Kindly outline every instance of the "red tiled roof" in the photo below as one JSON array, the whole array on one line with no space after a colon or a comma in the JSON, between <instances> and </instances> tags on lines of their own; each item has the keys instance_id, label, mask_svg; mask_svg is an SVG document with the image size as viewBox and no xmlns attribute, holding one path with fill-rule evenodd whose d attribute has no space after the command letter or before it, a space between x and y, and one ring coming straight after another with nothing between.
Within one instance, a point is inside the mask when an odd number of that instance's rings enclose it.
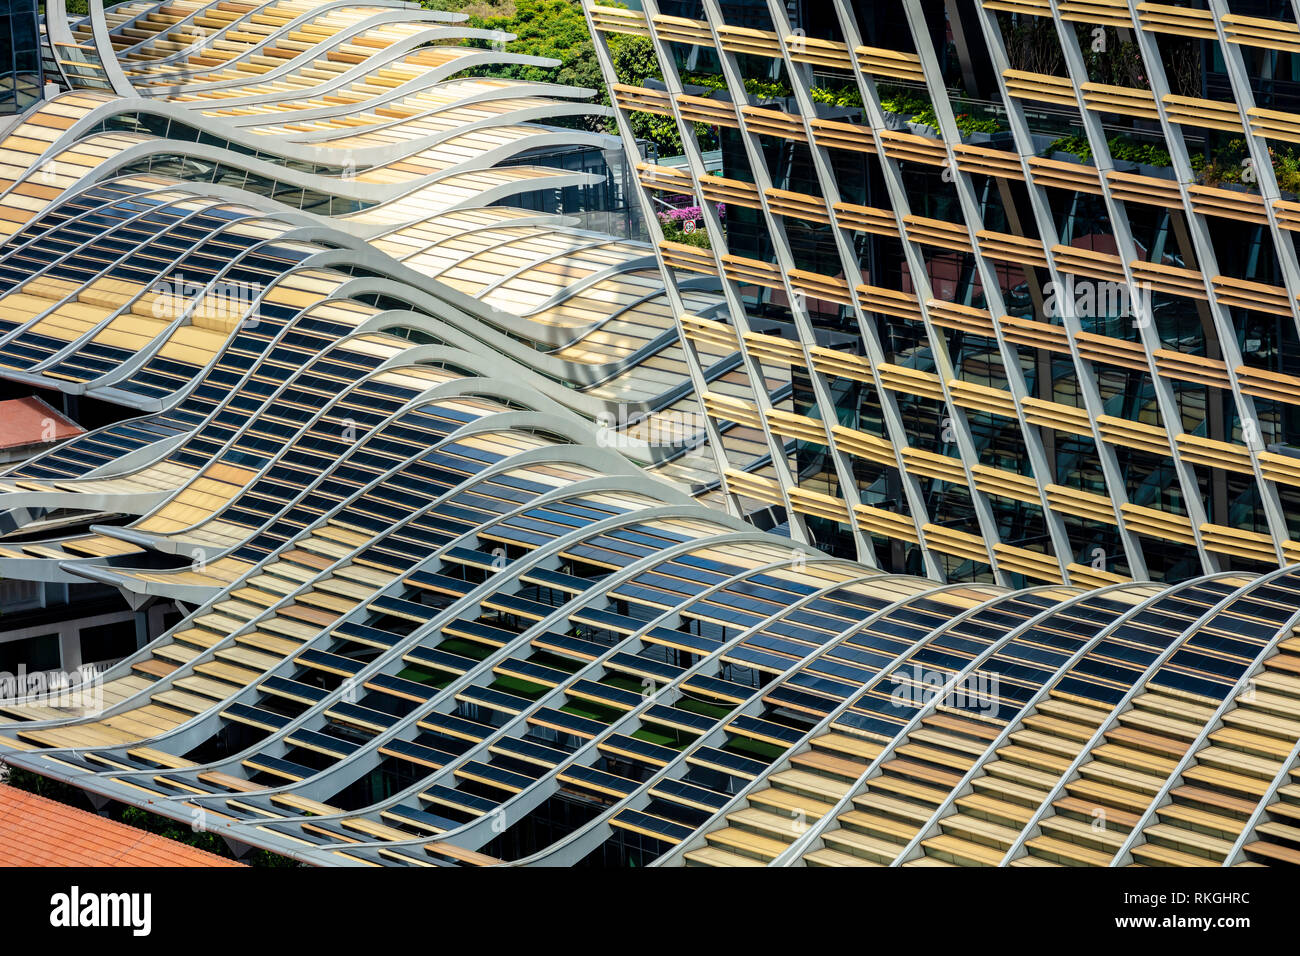
<instances>
[{"instance_id":1,"label":"red tiled roof","mask_svg":"<svg viewBox=\"0 0 1300 956\"><path fill-rule=\"evenodd\" d=\"M55 801L0 784L0 866L173 867L224 866L243 866L236 862Z\"/></svg>"},{"instance_id":2,"label":"red tiled roof","mask_svg":"<svg viewBox=\"0 0 1300 956\"><path fill-rule=\"evenodd\" d=\"M0 449L48 443L84 433L83 429L39 398L32 396L24 398L0 401Z\"/></svg>"}]
</instances>

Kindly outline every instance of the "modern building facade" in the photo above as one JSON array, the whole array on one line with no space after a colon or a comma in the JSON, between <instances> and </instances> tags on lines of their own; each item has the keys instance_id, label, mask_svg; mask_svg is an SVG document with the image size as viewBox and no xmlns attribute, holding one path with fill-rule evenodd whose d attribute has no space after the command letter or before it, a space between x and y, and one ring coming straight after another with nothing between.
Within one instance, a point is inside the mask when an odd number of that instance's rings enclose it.
<instances>
[{"instance_id":1,"label":"modern building facade","mask_svg":"<svg viewBox=\"0 0 1300 956\"><path fill-rule=\"evenodd\" d=\"M16 114L28 108L41 97L43 89L42 67L39 43L37 0L5 0L0 6L0 116Z\"/></svg>"},{"instance_id":2,"label":"modern building facade","mask_svg":"<svg viewBox=\"0 0 1300 956\"><path fill-rule=\"evenodd\" d=\"M1300 469L1296 455L1297 335L1300 101L1293 63L1299 29L1290 5L1212 0L1185 5L987 0L801 3L650 0L622 9L585 2L625 138L643 115L675 121L685 147L684 165L641 164L642 199L686 192L700 205L709 248L657 241L663 274L716 277L728 302L726 319L682 322L689 342L736 338L752 390L743 404L705 390L705 406L713 423L743 422L761 430L776 458L761 472L726 462L726 488L743 509L772 508L796 537L876 566L969 581L1100 583L1132 578L1174 581L1218 569L1262 571L1300 558ZM664 79L619 78L609 46L632 37L649 44ZM720 174L705 173L704 153L722 151Z\"/></svg>"},{"instance_id":3,"label":"modern building facade","mask_svg":"<svg viewBox=\"0 0 1300 956\"><path fill-rule=\"evenodd\" d=\"M840 63L829 25L763 26L762 7L668 13L589 7L596 30L652 40L668 88L612 86L622 133L630 105L721 130L714 145L686 136L685 164L645 162L629 134L625 162L575 168L522 160L622 144L546 124L555 116L603 112L581 90L474 75L513 55L461 44L481 37L455 17L388 2L175 3L126 3L72 23L51 3L50 54L67 89L6 126L0 149L0 381L74 403L103 422L0 475L0 577L113 591L135 612L176 611L96 680L0 692L0 757L6 763L314 865L1242 866L1300 864L1300 579L1294 569L1214 549L1214 522L1188 523L1186 571L1059 559L1023 536L1004 541L1004 498L1038 510L1050 542L1073 517L1144 543L1167 529L1124 496L1116 429L1151 437L1143 405L1074 409L1109 458L1092 488L1063 498L1036 463L1075 460L1045 437L1065 401L1019 391L1037 361L1063 382L1091 332L1047 322L1012 280L1029 250L1007 210L1042 198L1000 160L1015 150L863 124L851 105L820 119L805 79L765 106L720 99L708 69L744 86L731 49L710 61L704 34L740 45L768 95L808 56ZM608 174L635 168L654 245L590 230L544 198L572 188L596 216L624 217ZM648 184L698 188L710 246L662 242ZM1062 183L1113 202L1112 171L1052 158ZM822 135L856 145L860 191L842 198ZM966 163L979 161L991 180L978 195L1009 217L987 236ZM953 205L900 204L932 180L955 190ZM735 157L788 170L781 180L741 178ZM1013 386L997 361L1033 333ZM860 249L855 281L835 283L834 256ZM976 434L1002 436L998 463L972 456ZM671 46L682 41L695 86L682 91ZM703 177L702 144L716 150L722 176ZM849 213L870 218L871 229L825 228ZM1201 446L1174 442L1176 471ZM945 179L935 149L963 158ZM1053 240L1051 262L1081 255ZM898 42L906 18L880 18Z\"/></svg>"}]
</instances>

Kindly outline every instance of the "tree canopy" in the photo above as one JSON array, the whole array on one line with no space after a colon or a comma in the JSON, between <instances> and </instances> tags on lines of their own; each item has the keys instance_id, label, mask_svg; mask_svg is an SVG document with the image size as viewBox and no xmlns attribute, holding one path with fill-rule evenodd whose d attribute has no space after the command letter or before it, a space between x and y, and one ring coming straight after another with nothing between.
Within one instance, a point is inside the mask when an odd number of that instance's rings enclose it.
<instances>
[{"instance_id":1,"label":"tree canopy","mask_svg":"<svg viewBox=\"0 0 1300 956\"><path fill-rule=\"evenodd\" d=\"M421 0L425 8L467 14L469 27L506 32L517 36L505 48L510 52L560 60L560 66L553 68L519 65L508 65L480 71L515 79L559 83L597 91L594 101L607 106L610 102L584 15L577 0ZM640 86L649 78L661 78L650 41L643 37L613 34L608 39L615 71L621 82ZM682 148L673 119L642 113L632 113L631 120L635 136L653 141L663 155L679 155ZM587 128L614 133L612 121L594 118ZM491 41L473 40L469 44L487 48Z\"/></svg>"}]
</instances>

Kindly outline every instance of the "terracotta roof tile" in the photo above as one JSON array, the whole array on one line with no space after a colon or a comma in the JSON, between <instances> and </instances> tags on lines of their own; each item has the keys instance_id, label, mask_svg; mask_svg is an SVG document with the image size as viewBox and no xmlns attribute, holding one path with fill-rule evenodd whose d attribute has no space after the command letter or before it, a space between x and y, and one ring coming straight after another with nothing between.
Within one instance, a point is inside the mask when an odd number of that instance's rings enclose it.
<instances>
[{"instance_id":1,"label":"terracotta roof tile","mask_svg":"<svg viewBox=\"0 0 1300 956\"><path fill-rule=\"evenodd\" d=\"M124 867L158 866L177 867L206 866L242 866L236 862L109 819L4 785L0 785L0 866L101 866Z\"/></svg>"},{"instance_id":2,"label":"terracotta roof tile","mask_svg":"<svg viewBox=\"0 0 1300 956\"><path fill-rule=\"evenodd\" d=\"M31 445L46 444L84 433L84 429L35 396L0 401L0 449L15 448Z\"/></svg>"}]
</instances>

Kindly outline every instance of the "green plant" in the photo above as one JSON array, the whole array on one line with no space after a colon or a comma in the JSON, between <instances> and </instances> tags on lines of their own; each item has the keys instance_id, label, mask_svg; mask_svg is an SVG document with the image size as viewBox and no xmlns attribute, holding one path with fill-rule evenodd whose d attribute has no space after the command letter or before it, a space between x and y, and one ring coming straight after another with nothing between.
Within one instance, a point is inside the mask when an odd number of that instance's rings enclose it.
<instances>
[{"instance_id":1,"label":"green plant","mask_svg":"<svg viewBox=\"0 0 1300 956\"><path fill-rule=\"evenodd\" d=\"M898 89L891 92L882 91L881 106L886 111L905 117L912 122L938 129L939 125L936 111L932 103L912 90ZM994 117L980 118L967 113L957 113L954 118L958 129L964 134L979 133L995 133L1003 127Z\"/></svg>"},{"instance_id":2,"label":"green plant","mask_svg":"<svg viewBox=\"0 0 1300 956\"><path fill-rule=\"evenodd\" d=\"M1246 165L1243 161L1246 153L1245 139L1237 138L1229 141L1216 150L1207 158L1202 154L1192 157L1192 167L1204 184L1212 186L1224 184L1242 184Z\"/></svg>"},{"instance_id":3,"label":"green plant","mask_svg":"<svg viewBox=\"0 0 1300 956\"><path fill-rule=\"evenodd\" d=\"M814 86L810 90L810 96L814 102L823 103L839 107L861 107L863 103L860 92L855 86L846 85L841 87Z\"/></svg>"},{"instance_id":4,"label":"green plant","mask_svg":"<svg viewBox=\"0 0 1300 956\"><path fill-rule=\"evenodd\" d=\"M511 4L487 5L487 15L482 15L484 4L451 3L443 0L435 4L437 8L462 10L470 15L467 26L516 34L516 38L507 45L510 52L557 59L562 63L556 68L517 64L482 68L478 71L523 80L558 83L599 90L604 86L592 43L581 8L568 0L516 0ZM492 42L484 38L463 41L473 47L489 48Z\"/></svg>"},{"instance_id":5,"label":"green plant","mask_svg":"<svg viewBox=\"0 0 1300 956\"><path fill-rule=\"evenodd\" d=\"M1168 152L1155 144L1138 142L1122 135L1109 138L1106 144L1113 160L1133 162L1153 166L1171 166L1171 160ZM1049 144L1048 152L1058 151L1073 154L1086 161L1090 161L1093 155L1088 140L1079 134L1060 138Z\"/></svg>"},{"instance_id":6,"label":"green plant","mask_svg":"<svg viewBox=\"0 0 1300 956\"><path fill-rule=\"evenodd\" d=\"M778 81L762 81L752 78L745 78L744 85L747 93L759 99L779 99L793 97L793 90L789 85ZM682 84L706 87L711 90L726 88L725 79L717 74L690 72L681 72Z\"/></svg>"},{"instance_id":7,"label":"green plant","mask_svg":"<svg viewBox=\"0 0 1300 956\"><path fill-rule=\"evenodd\" d=\"M1291 148L1281 153L1270 147L1270 156L1279 189L1293 193L1300 194L1300 158Z\"/></svg>"},{"instance_id":8,"label":"green plant","mask_svg":"<svg viewBox=\"0 0 1300 956\"><path fill-rule=\"evenodd\" d=\"M1090 144L1084 136L1073 135L1059 138L1051 143L1047 148L1047 152L1063 152L1075 155L1086 162L1091 160L1092 154Z\"/></svg>"},{"instance_id":9,"label":"green plant","mask_svg":"<svg viewBox=\"0 0 1300 956\"><path fill-rule=\"evenodd\" d=\"M1245 140L1241 138L1234 138L1221 145L1208 156L1203 152L1192 153L1189 157L1191 169L1200 183L1211 186L1230 184L1254 185L1257 181L1251 170ZM1169 152L1155 144L1139 142L1124 136L1116 136L1107 141L1109 150L1114 160L1127 161L1153 166L1172 166ZM1300 195L1300 150L1269 148L1269 157L1279 189ZM1087 139L1077 135L1056 139L1047 150L1071 153L1086 161L1091 160L1092 154Z\"/></svg>"},{"instance_id":10,"label":"green plant","mask_svg":"<svg viewBox=\"0 0 1300 956\"><path fill-rule=\"evenodd\" d=\"M912 122L922 125L926 125L931 127L937 129L939 124L936 111L932 105L927 104L922 110L910 118Z\"/></svg>"},{"instance_id":11,"label":"green plant","mask_svg":"<svg viewBox=\"0 0 1300 956\"><path fill-rule=\"evenodd\" d=\"M1108 140L1108 147L1113 159L1132 162L1154 166L1171 166L1171 161L1168 151L1153 144L1137 142L1122 136L1117 136Z\"/></svg>"},{"instance_id":12,"label":"green plant","mask_svg":"<svg viewBox=\"0 0 1300 956\"><path fill-rule=\"evenodd\" d=\"M681 222L673 219L662 216L660 218L665 240L677 243L706 249L711 248L711 243L707 232L702 228L698 228L689 233L685 232Z\"/></svg>"},{"instance_id":13,"label":"green plant","mask_svg":"<svg viewBox=\"0 0 1300 956\"><path fill-rule=\"evenodd\" d=\"M899 89L887 95L882 88L881 93L881 106L885 111L911 118L927 110L934 110L929 101L915 92L907 89Z\"/></svg>"},{"instance_id":14,"label":"green plant","mask_svg":"<svg viewBox=\"0 0 1300 956\"><path fill-rule=\"evenodd\" d=\"M960 131L967 134L980 133L986 133L990 134L998 132L1002 127L998 120L991 117L981 118L964 113L955 115L955 122Z\"/></svg>"}]
</instances>

